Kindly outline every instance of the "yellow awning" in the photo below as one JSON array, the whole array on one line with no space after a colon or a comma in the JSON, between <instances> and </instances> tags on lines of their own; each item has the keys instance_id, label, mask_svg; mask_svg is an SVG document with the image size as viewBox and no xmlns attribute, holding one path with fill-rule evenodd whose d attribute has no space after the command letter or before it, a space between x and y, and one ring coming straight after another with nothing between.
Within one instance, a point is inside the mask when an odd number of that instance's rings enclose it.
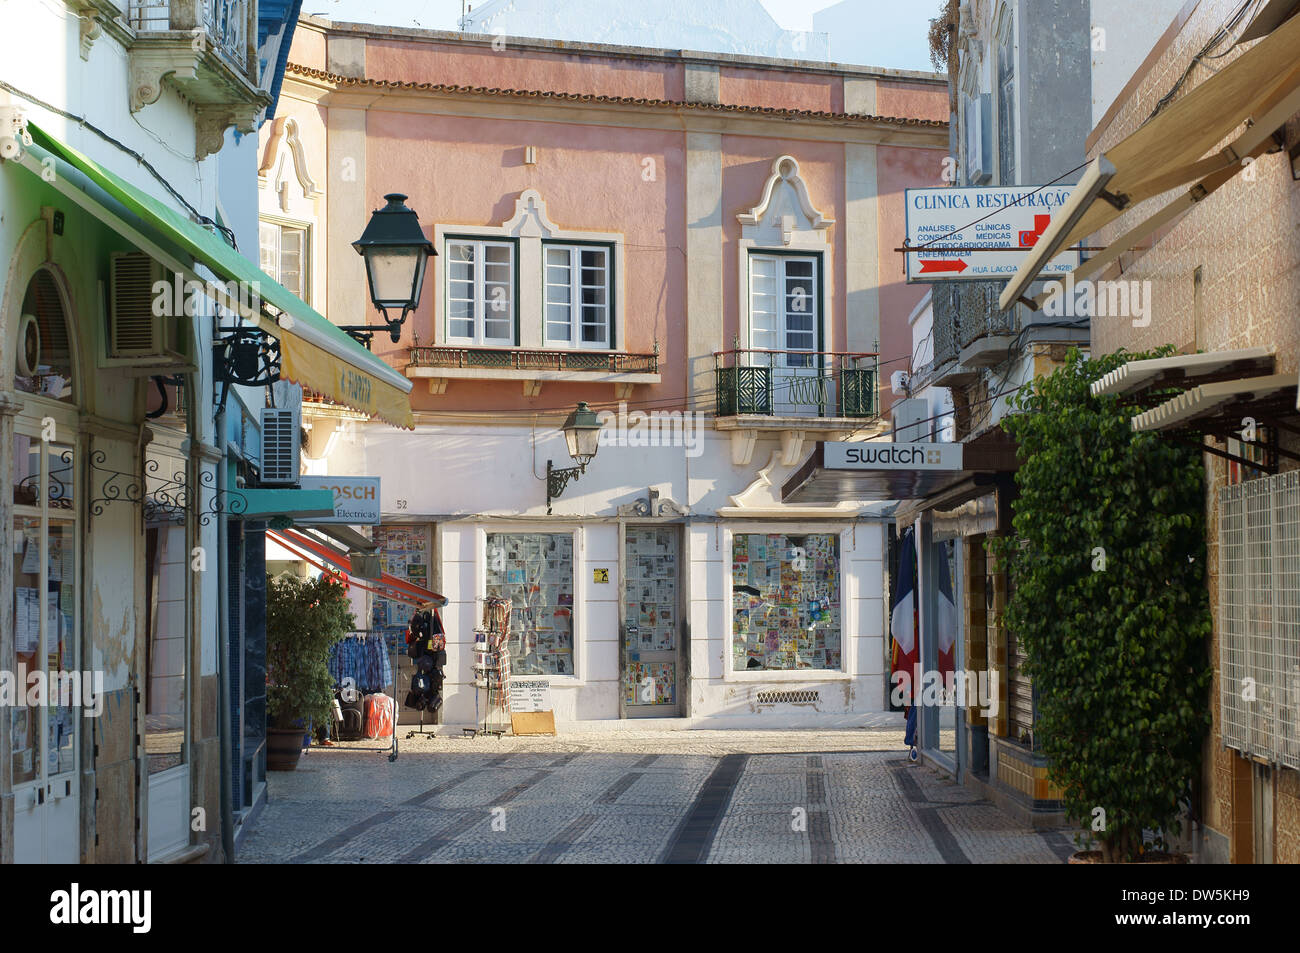
<instances>
[{"instance_id":1,"label":"yellow awning","mask_svg":"<svg viewBox=\"0 0 1300 953\"><path fill-rule=\"evenodd\" d=\"M1272 133L1300 109L1300 17L1293 17L1227 66L1173 102L1113 148L1095 159L1075 190L1086 202L1066 202L1003 291L999 304L1004 310L1014 304L1052 256L1102 229L1137 204L1182 186L1210 179L1216 187L1242 167L1242 159L1259 153ZM1228 138L1248 119L1252 124L1226 147L1206 156L1207 152Z\"/></svg>"},{"instance_id":2,"label":"yellow awning","mask_svg":"<svg viewBox=\"0 0 1300 953\"><path fill-rule=\"evenodd\" d=\"M122 235L149 246L145 250L173 261L150 237L177 248L211 270L221 282L241 283L257 290L258 297L278 313L277 319L248 311L244 302L215 293L220 300L280 339L282 377L321 394L334 401L398 427L414 429L409 397L413 383L335 326L212 233L29 122L34 142L21 161L24 167L41 177L48 161L55 164L54 186ZM193 267L183 269L193 277Z\"/></svg>"}]
</instances>

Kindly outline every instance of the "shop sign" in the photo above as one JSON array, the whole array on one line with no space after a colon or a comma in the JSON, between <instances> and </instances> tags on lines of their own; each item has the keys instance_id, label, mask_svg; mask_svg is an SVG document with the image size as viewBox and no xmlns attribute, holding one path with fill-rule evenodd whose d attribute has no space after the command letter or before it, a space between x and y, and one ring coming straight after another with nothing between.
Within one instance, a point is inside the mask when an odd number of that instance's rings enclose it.
<instances>
[{"instance_id":1,"label":"shop sign","mask_svg":"<svg viewBox=\"0 0 1300 953\"><path fill-rule=\"evenodd\" d=\"M946 471L962 470L963 461L963 443L919 443L826 441L823 445L823 465L825 469L853 470Z\"/></svg>"},{"instance_id":2,"label":"shop sign","mask_svg":"<svg viewBox=\"0 0 1300 953\"><path fill-rule=\"evenodd\" d=\"M330 517L313 517L311 523L340 523L358 525L377 525L381 522L380 509L380 478L357 476L302 476L299 483L302 489L328 489L334 492L334 515Z\"/></svg>"},{"instance_id":3,"label":"shop sign","mask_svg":"<svg viewBox=\"0 0 1300 953\"><path fill-rule=\"evenodd\" d=\"M1015 274L1028 253L1050 223L1053 214L1066 202L1074 187L1070 185L967 188L926 188L905 190L907 247L924 249L905 253L907 282L1005 279ZM1057 277L1072 271L1080 263L1080 251L1076 249L1060 252L1041 271L1042 277Z\"/></svg>"},{"instance_id":4,"label":"shop sign","mask_svg":"<svg viewBox=\"0 0 1300 953\"><path fill-rule=\"evenodd\" d=\"M520 713L553 711L550 680L527 680L517 679L509 681L508 696L511 713Z\"/></svg>"}]
</instances>

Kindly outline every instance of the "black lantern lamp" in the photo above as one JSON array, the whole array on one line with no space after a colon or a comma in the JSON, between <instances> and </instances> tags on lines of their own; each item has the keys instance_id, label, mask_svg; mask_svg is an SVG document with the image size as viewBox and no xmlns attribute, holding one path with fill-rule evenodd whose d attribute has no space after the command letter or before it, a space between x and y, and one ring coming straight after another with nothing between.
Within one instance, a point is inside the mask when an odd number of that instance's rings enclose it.
<instances>
[{"instance_id":1,"label":"black lantern lamp","mask_svg":"<svg viewBox=\"0 0 1300 953\"><path fill-rule=\"evenodd\" d=\"M373 304L384 316L385 326L355 326L342 328L367 345L374 331L387 328L394 343L400 341L401 327L407 316L419 304L428 258L437 254L431 243L425 238L416 213L405 205L407 196L399 193L385 194L387 206L374 212L361 237L353 243L354 249L364 258L370 296ZM390 310L401 309L401 317L393 320L387 315Z\"/></svg>"},{"instance_id":2,"label":"black lantern lamp","mask_svg":"<svg viewBox=\"0 0 1300 953\"><path fill-rule=\"evenodd\" d=\"M579 402L562 427L570 457L579 465L568 468L554 468L551 460L547 460L547 515L551 514L551 500L560 497L569 482L577 479L597 452L602 425L596 413L591 410L586 402Z\"/></svg>"}]
</instances>

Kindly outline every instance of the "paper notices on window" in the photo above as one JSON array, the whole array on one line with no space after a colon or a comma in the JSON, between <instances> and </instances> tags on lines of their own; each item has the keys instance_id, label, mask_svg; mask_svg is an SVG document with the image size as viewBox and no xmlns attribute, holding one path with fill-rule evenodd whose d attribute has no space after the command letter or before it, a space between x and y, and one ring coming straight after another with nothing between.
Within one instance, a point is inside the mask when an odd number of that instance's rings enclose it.
<instances>
[{"instance_id":1,"label":"paper notices on window","mask_svg":"<svg viewBox=\"0 0 1300 953\"><path fill-rule=\"evenodd\" d=\"M39 589L32 587L15 587L15 651L20 654L28 654L35 653L39 647L40 602Z\"/></svg>"}]
</instances>

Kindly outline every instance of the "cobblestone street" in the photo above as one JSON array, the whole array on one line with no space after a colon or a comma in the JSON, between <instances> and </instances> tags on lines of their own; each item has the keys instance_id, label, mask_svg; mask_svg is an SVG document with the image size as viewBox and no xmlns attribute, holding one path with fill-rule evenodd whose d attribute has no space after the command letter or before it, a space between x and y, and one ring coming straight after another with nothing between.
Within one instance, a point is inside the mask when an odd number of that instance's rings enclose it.
<instances>
[{"instance_id":1,"label":"cobblestone street","mask_svg":"<svg viewBox=\"0 0 1300 953\"><path fill-rule=\"evenodd\" d=\"M990 863L1061 863L1073 849L1065 831L1036 832L1021 828L1000 810L926 766L907 766L897 730L838 731L603 731L552 738L439 738L402 741L399 759L392 764L374 742L310 750L293 773L271 773L269 801L239 851L242 863L282 862L775 863Z\"/></svg>"}]
</instances>

